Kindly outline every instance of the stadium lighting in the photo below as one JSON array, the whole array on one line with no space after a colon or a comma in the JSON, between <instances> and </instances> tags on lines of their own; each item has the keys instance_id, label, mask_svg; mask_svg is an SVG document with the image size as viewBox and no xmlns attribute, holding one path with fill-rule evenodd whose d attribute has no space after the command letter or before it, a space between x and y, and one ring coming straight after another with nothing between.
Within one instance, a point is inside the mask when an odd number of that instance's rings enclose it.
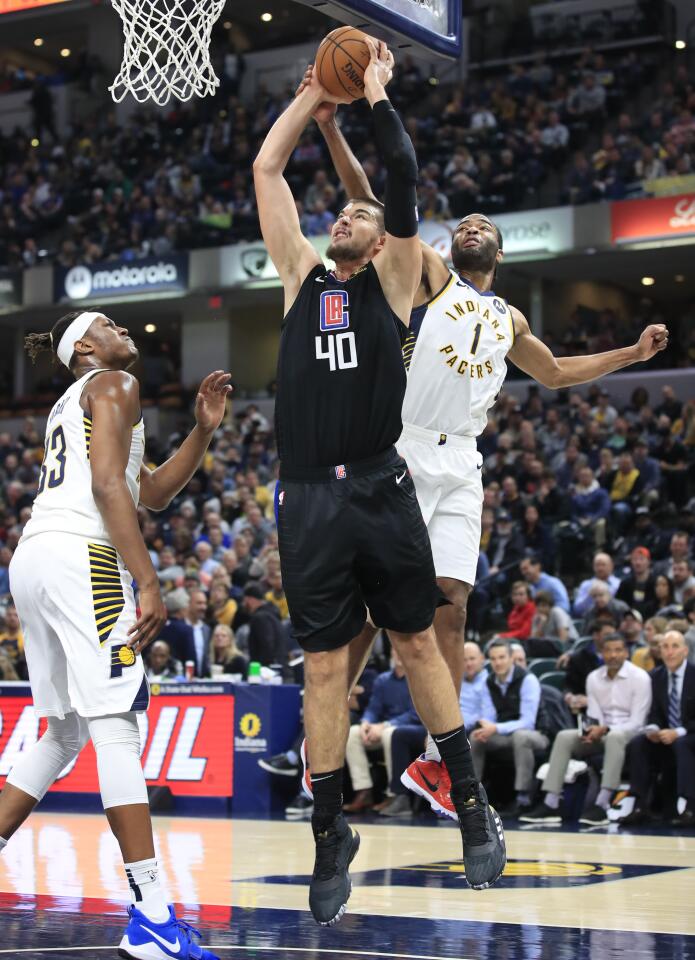
<instances>
[{"instance_id":1,"label":"stadium lighting","mask_svg":"<svg viewBox=\"0 0 695 960\"><path fill-rule=\"evenodd\" d=\"M647 286L651 286L655 284L655 278L647 276L641 278L641 281L642 285Z\"/></svg>"},{"instance_id":2,"label":"stadium lighting","mask_svg":"<svg viewBox=\"0 0 695 960\"><path fill-rule=\"evenodd\" d=\"M429 77L428 82L431 86L435 86L439 84L439 81L437 77L433 76Z\"/></svg>"},{"instance_id":3,"label":"stadium lighting","mask_svg":"<svg viewBox=\"0 0 695 960\"><path fill-rule=\"evenodd\" d=\"M156 325L152 323L147 323L144 328L145 332L150 334L155 333L157 329Z\"/></svg>"},{"instance_id":4,"label":"stadium lighting","mask_svg":"<svg viewBox=\"0 0 695 960\"><path fill-rule=\"evenodd\" d=\"M44 42L44 39L40 37L36 37L33 42L33 43L35 47L39 47L43 46Z\"/></svg>"},{"instance_id":5,"label":"stadium lighting","mask_svg":"<svg viewBox=\"0 0 695 960\"><path fill-rule=\"evenodd\" d=\"M681 39L679 39L675 41L675 48L678 50L682 50L686 49L687 45L685 41Z\"/></svg>"},{"instance_id":6,"label":"stadium lighting","mask_svg":"<svg viewBox=\"0 0 695 960\"><path fill-rule=\"evenodd\" d=\"M683 283L685 280L685 276L682 274L679 274L675 275L674 280L677 283Z\"/></svg>"},{"instance_id":7,"label":"stadium lighting","mask_svg":"<svg viewBox=\"0 0 695 960\"><path fill-rule=\"evenodd\" d=\"M31 146L35 148L39 146L40 142L37 138L32 138L31 142Z\"/></svg>"},{"instance_id":8,"label":"stadium lighting","mask_svg":"<svg viewBox=\"0 0 695 960\"><path fill-rule=\"evenodd\" d=\"M60 52L61 57L66 58L70 56L72 51L68 48L62 48Z\"/></svg>"},{"instance_id":9,"label":"stadium lighting","mask_svg":"<svg viewBox=\"0 0 695 960\"><path fill-rule=\"evenodd\" d=\"M231 29L232 25L233 24L229 21L225 21L223 24L224 29L228 30Z\"/></svg>"},{"instance_id":10,"label":"stadium lighting","mask_svg":"<svg viewBox=\"0 0 695 960\"><path fill-rule=\"evenodd\" d=\"M273 19L273 15L269 12L262 13L260 19L264 22L269 22Z\"/></svg>"}]
</instances>

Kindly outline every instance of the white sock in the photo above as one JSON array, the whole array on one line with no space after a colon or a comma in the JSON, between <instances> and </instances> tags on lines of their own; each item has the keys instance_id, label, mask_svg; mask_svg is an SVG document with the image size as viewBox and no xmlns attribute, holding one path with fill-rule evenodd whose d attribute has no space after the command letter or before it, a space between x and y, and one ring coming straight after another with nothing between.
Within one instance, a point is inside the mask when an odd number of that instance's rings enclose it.
<instances>
[{"instance_id":1,"label":"white sock","mask_svg":"<svg viewBox=\"0 0 695 960\"><path fill-rule=\"evenodd\" d=\"M124 864L133 904L153 922L159 924L166 922L169 917L169 912L166 899L159 878L159 869L155 858Z\"/></svg>"},{"instance_id":2,"label":"white sock","mask_svg":"<svg viewBox=\"0 0 695 960\"><path fill-rule=\"evenodd\" d=\"M547 807L554 810L558 810L560 805L560 794L553 792L547 792L545 796L545 803Z\"/></svg>"},{"instance_id":3,"label":"white sock","mask_svg":"<svg viewBox=\"0 0 695 960\"><path fill-rule=\"evenodd\" d=\"M610 807L613 791L609 789L602 788L599 793L596 800L596 805L606 810Z\"/></svg>"},{"instance_id":4,"label":"white sock","mask_svg":"<svg viewBox=\"0 0 695 960\"><path fill-rule=\"evenodd\" d=\"M2 851L7 844L8 841L1 837L0 838L0 852L2 852Z\"/></svg>"},{"instance_id":5,"label":"white sock","mask_svg":"<svg viewBox=\"0 0 695 960\"><path fill-rule=\"evenodd\" d=\"M441 756L437 746L430 734L428 733L425 753L426 759L441 762Z\"/></svg>"}]
</instances>

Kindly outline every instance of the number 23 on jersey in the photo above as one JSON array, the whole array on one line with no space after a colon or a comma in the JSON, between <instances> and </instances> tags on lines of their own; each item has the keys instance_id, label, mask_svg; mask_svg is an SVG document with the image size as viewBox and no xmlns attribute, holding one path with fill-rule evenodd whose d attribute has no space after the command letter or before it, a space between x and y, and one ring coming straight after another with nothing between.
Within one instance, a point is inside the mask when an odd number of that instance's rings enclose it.
<instances>
[{"instance_id":1,"label":"number 23 on jersey","mask_svg":"<svg viewBox=\"0 0 695 960\"><path fill-rule=\"evenodd\" d=\"M355 333L347 330L349 326L349 303L347 290L325 290L321 292L320 305L320 328L322 334L315 337L315 354L317 360L327 360L331 371L350 369L358 366Z\"/></svg>"}]
</instances>

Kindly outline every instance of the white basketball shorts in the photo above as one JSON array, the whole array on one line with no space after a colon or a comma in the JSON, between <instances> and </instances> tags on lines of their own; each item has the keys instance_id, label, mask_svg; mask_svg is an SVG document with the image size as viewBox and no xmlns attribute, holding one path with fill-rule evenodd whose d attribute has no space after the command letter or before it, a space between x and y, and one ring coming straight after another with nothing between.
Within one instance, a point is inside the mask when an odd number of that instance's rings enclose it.
<instances>
[{"instance_id":1,"label":"white basketball shorts","mask_svg":"<svg viewBox=\"0 0 695 960\"><path fill-rule=\"evenodd\" d=\"M406 460L414 481L418 501L429 533L436 574L474 585L480 545L483 494L482 481L482 455L478 453L475 439L442 434L409 424L404 424L402 434L397 444L398 453Z\"/></svg>"},{"instance_id":2,"label":"white basketball shorts","mask_svg":"<svg viewBox=\"0 0 695 960\"><path fill-rule=\"evenodd\" d=\"M35 709L38 716L63 718L72 711L86 718L146 710L149 704L149 689L141 659L127 645L127 631L136 621L135 601L130 576L114 548L76 535L49 532L36 535L20 542L10 564L10 586L22 626L26 656Z\"/></svg>"}]
</instances>

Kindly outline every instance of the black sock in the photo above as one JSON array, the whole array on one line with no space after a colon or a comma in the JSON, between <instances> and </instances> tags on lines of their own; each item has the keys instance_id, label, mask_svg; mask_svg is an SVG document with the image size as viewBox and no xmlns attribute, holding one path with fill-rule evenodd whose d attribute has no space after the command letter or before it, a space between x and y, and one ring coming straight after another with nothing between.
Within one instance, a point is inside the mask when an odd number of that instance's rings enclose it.
<instances>
[{"instance_id":1,"label":"black sock","mask_svg":"<svg viewBox=\"0 0 695 960\"><path fill-rule=\"evenodd\" d=\"M455 730L448 733L432 734L433 739L448 770L451 780L453 789L462 785L464 781L475 777L471 750L464 725Z\"/></svg>"},{"instance_id":2,"label":"black sock","mask_svg":"<svg viewBox=\"0 0 695 960\"><path fill-rule=\"evenodd\" d=\"M311 781L314 798L314 810L312 816L312 828L315 834L325 831L342 811L343 796L342 792L343 782L343 768L325 773L317 773L311 772Z\"/></svg>"}]
</instances>

